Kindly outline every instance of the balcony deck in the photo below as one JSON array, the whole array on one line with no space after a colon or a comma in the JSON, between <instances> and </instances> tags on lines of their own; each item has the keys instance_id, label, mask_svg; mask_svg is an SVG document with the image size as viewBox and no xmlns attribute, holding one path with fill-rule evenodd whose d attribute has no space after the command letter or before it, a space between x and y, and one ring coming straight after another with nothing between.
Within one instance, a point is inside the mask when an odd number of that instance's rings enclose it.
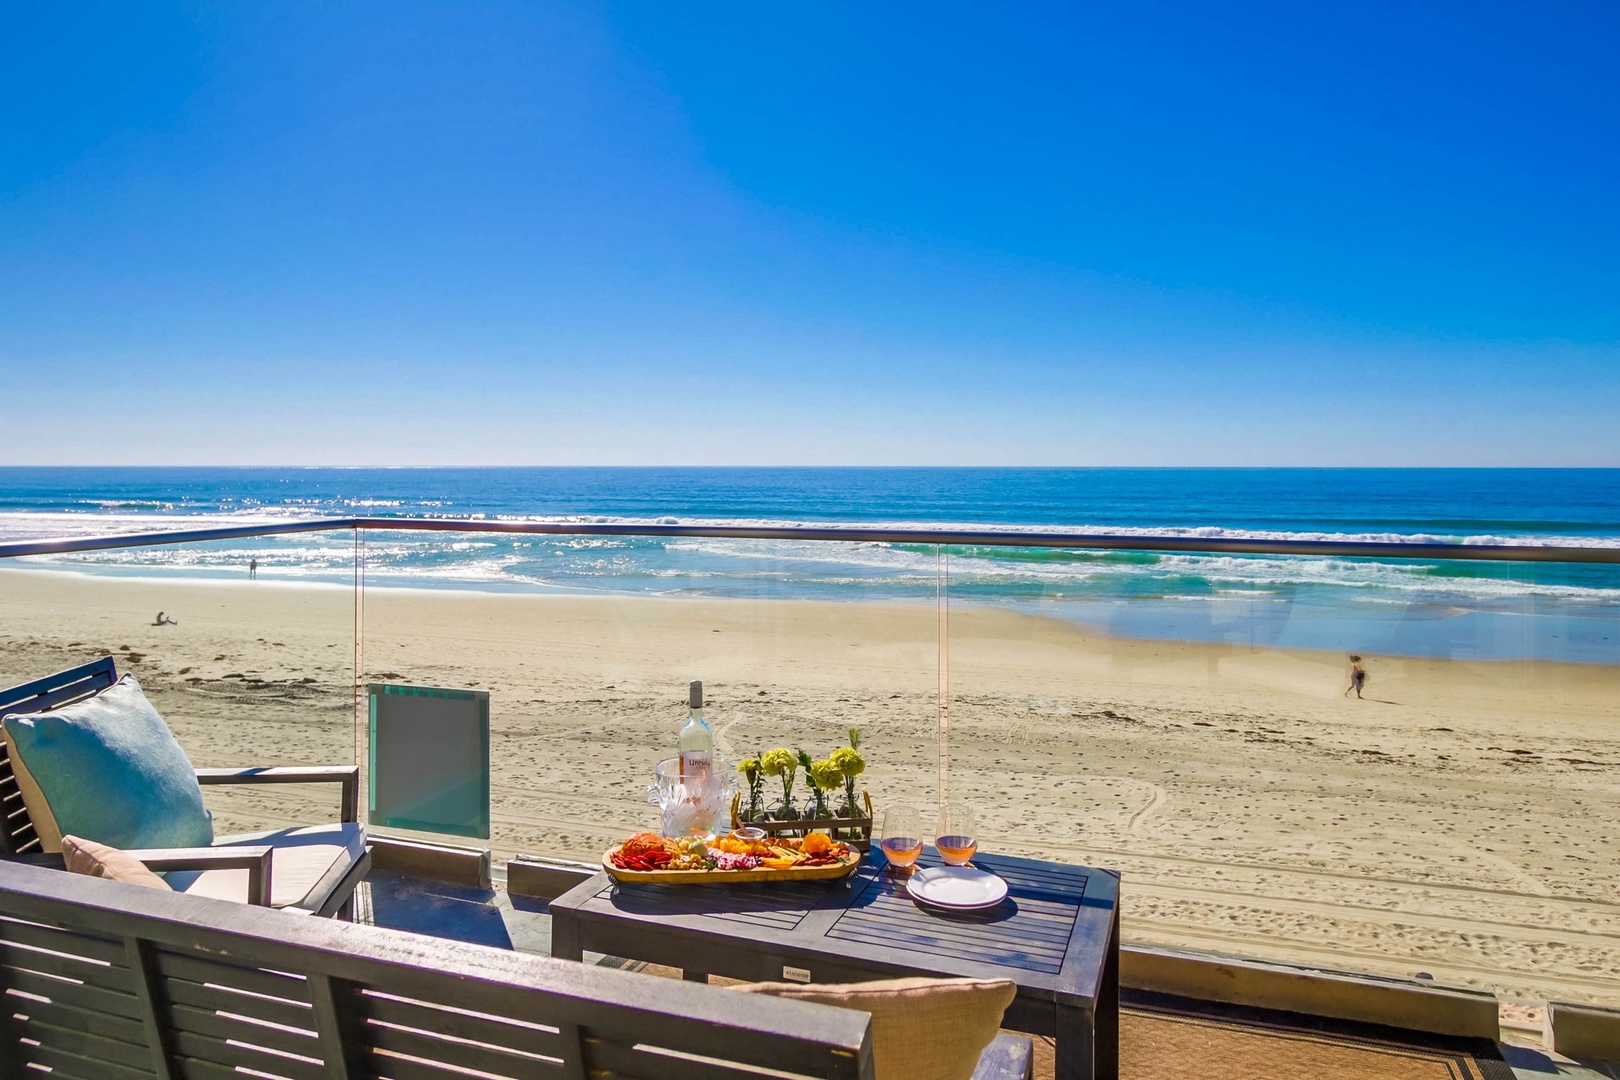
<instances>
[{"instance_id":1,"label":"balcony deck","mask_svg":"<svg viewBox=\"0 0 1620 1080\"><path fill-rule=\"evenodd\" d=\"M1223 1005L1126 990L1121 1039L1121 1075L1124 1080L1259 1080L1315 1076L1362 1080L1466 1078L1473 1080L1620 1080L1620 1065L1572 1061L1548 1051L1536 1029L1537 1011L1523 1007L1504 1007L1503 1037L1493 1048L1440 1037L1421 1039L1407 1033L1301 1015ZM473 887L374 870L357 895L357 919L386 928L549 956L550 922L545 901L510 895L499 881L491 888ZM675 971L587 953L587 960L646 971L650 977L680 977ZM1037 1040L1036 1079L1053 1076L1050 1040Z\"/></svg>"}]
</instances>

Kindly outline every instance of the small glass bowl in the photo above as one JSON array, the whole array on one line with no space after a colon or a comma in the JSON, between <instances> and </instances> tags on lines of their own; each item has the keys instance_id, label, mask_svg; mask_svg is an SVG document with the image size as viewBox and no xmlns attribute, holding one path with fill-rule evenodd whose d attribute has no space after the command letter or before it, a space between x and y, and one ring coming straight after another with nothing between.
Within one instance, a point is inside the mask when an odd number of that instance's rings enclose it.
<instances>
[{"instance_id":1,"label":"small glass bowl","mask_svg":"<svg viewBox=\"0 0 1620 1080\"><path fill-rule=\"evenodd\" d=\"M764 830L753 826L744 826L732 829L730 836L735 839L746 842L759 842L765 840L766 834Z\"/></svg>"}]
</instances>

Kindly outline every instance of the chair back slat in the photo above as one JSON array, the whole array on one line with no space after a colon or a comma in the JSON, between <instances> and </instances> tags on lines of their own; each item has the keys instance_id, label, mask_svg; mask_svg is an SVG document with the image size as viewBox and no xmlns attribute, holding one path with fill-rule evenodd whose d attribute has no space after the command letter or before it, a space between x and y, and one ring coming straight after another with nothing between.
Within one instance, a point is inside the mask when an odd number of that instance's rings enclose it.
<instances>
[{"instance_id":1,"label":"chair back slat","mask_svg":"<svg viewBox=\"0 0 1620 1080\"><path fill-rule=\"evenodd\" d=\"M0 856L28 854L42 852L43 848L23 801L20 786L16 779L5 740L0 737Z\"/></svg>"},{"instance_id":2,"label":"chair back slat","mask_svg":"<svg viewBox=\"0 0 1620 1080\"><path fill-rule=\"evenodd\" d=\"M863 1013L780 999L752 997L740 1007L728 991L585 965L126 885L0 860L0 998L0 1062L81 1062L69 1075L154 1075L243 1070L289 1078L484 1075L512 1077L611 1075L652 1080L800 1078L872 1080L870 1019Z\"/></svg>"},{"instance_id":3,"label":"chair back slat","mask_svg":"<svg viewBox=\"0 0 1620 1080\"><path fill-rule=\"evenodd\" d=\"M556 1026L532 1023L463 1010L450 1011L392 995L374 991L362 992L354 1002L355 1009L367 1023L389 1025L406 1030L435 1031L442 1035L505 1048L520 1053L561 1059L566 1056L564 1036Z\"/></svg>"},{"instance_id":4,"label":"chair back slat","mask_svg":"<svg viewBox=\"0 0 1620 1080\"><path fill-rule=\"evenodd\" d=\"M0 718L10 714L39 712L59 707L90 696L111 686L118 679L114 658L109 656L31 682L0 690ZM36 853L43 850L23 803L6 742L0 738L0 856Z\"/></svg>"},{"instance_id":5,"label":"chair back slat","mask_svg":"<svg viewBox=\"0 0 1620 1080\"><path fill-rule=\"evenodd\" d=\"M112 685L117 679L114 657L108 656L92 662L62 671L35 681L0 690L0 715L44 711L96 693Z\"/></svg>"},{"instance_id":6,"label":"chair back slat","mask_svg":"<svg viewBox=\"0 0 1620 1080\"><path fill-rule=\"evenodd\" d=\"M67 1075L122 1077L129 1062L146 1060L145 1036L131 970L122 961L123 948L101 935L77 929L0 916L0 988L7 991L0 1014L0 1059L12 1058L20 1066L31 1064L54 1068ZM55 873L31 867L34 873ZM135 1069L131 1075L152 1075Z\"/></svg>"}]
</instances>

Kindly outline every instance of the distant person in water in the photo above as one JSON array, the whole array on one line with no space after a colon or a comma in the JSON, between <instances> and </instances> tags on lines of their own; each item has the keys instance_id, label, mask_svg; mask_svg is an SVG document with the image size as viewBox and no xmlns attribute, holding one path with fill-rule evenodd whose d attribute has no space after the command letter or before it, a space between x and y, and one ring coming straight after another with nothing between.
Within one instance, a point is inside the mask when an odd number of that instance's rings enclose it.
<instances>
[{"instance_id":1,"label":"distant person in water","mask_svg":"<svg viewBox=\"0 0 1620 1080\"><path fill-rule=\"evenodd\" d=\"M1361 656L1354 654L1349 654L1350 668L1350 682L1344 693L1347 698L1353 689L1358 700L1362 698L1364 688L1367 678L1367 674L1363 665Z\"/></svg>"},{"instance_id":2,"label":"distant person in water","mask_svg":"<svg viewBox=\"0 0 1620 1080\"><path fill-rule=\"evenodd\" d=\"M167 617L164 611L158 612L153 625L157 626L172 625L178 625L177 621Z\"/></svg>"},{"instance_id":3,"label":"distant person in water","mask_svg":"<svg viewBox=\"0 0 1620 1080\"><path fill-rule=\"evenodd\" d=\"M256 579L257 563L256 556L250 559L249 573L250 579Z\"/></svg>"}]
</instances>

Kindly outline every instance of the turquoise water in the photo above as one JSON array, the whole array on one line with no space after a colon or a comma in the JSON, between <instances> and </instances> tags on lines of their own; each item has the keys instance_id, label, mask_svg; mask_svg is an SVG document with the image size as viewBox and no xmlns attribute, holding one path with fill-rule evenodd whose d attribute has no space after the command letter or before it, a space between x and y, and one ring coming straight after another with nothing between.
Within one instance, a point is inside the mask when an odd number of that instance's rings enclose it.
<instances>
[{"instance_id":1,"label":"turquoise water","mask_svg":"<svg viewBox=\"0 0 1620 1080\"><path fill-rule=\"evenodd\" d=\"M651 522L849 523L1093 530L1216 537L1339 538L1620 546L1620 470L752 469L0 469L0 540L350 515ZM999 604L1092 624L1115 634L1406 654L1620 661L1620 571L1617 567L1078 551L977 547L938 552L932 546L601 537L555 538L373 532L365 541L368 586L864 600L933 600L943 581L953 603ZM351 535L336 532L19 560L94 573L242 577L251 558L265 579L352 581L355 549Z\"/></svg>"}]
</instances>

